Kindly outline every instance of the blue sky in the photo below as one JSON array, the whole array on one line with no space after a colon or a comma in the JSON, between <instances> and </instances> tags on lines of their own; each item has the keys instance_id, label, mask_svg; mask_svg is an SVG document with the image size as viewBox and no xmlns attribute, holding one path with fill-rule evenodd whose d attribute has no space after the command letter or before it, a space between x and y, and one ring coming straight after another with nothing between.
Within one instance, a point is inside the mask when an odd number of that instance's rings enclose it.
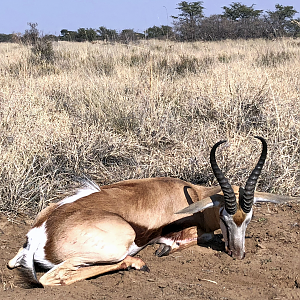
<instances>
[{"instance_id":1,"label":"blue sky","mask_svg":"<svg viewBox=\"0 0 300 300\"><path fill-rule=\"evenodd\" d=\"M133 29L140 32L152 26L171 25L172 21L171 15L178 15L177 4L182 0L108 0L106 1L96 0L2 0L0 4L0 33L7 33L17 32L24 33L25 29L28 29L27 22L38 23L38 29L45 34L59 34L61 29L76 30L81 27L88 28L98 28L102 26L119 31L123 29ZM300 12L300 0L294 0L287 1L283 0L267 0L261 1L235 0L240 3L248 5L256 4L254 9L275 10L275 4L278 3L282 5L292 5L296 10ZM204 1L203 5L205 8L204 13L206 17L212 14L222 13L222 6L227 6L234 1L227 0L227 1L214 0ZM300 17L299 12L295 17Z\"/></svg>"}]
</instances>

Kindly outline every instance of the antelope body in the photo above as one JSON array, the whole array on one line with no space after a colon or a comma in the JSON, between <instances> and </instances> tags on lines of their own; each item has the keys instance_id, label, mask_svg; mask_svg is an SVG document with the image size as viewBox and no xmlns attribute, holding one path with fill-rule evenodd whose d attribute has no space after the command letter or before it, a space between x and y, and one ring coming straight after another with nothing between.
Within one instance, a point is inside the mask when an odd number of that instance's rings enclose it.
<instances>
[{"instance_id":1,"label":"antelope body","mask_svg":"<svg viewBox=\"0 0 300 300\"><path fill-rule=\"evenodd\" d=\"M8 264L9 268L20 267L27 275L27 279L38 286L70 284L77 281L111 271L133 267L140 270L149 271L148 266L140 259L132 256L149 244L154 243L161 244L155 255L162 256L198 243L198 241L212 239L214 230L221 228L225 241L226 251L234 257L240 259L244 257L245 249L244 245L246 228L252 217L252 204L257 201L277 201L275 195L254 192L255 185L265 159L267 150L265 141L258 137L263 142L263 149L260 160L247 181L245 189L230 185L216 164L215 152L220 142L213 147L211 153L211 165L220 187L206 187L195 185L185 181L173 178L155 178L135 180L128 180L105 186L100 188L90 183L76 194L46 208L37 216L32 228L27 235L27 241L17 254ZM50 270L38 280L35 270L35 262ZM288 200L285 198L278 201Z\"/></svg>"}]
</instances>

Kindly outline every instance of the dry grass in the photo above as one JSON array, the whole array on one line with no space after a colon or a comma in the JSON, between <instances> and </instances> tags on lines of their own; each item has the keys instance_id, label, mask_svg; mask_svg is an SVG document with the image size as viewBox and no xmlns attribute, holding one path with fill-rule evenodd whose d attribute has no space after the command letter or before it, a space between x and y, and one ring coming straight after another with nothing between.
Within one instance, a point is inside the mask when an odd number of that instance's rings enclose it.
<instances>
[{"instance_id":1,"label":"dry grass","mask_svg":"<svg viewBox=\"0 0 300 300\"><path fill-rule=\"evenodd\" d=\"M78 176L85 174L101 183L110 183L125 179L158 176L172 176L207 185L216 184L209 165L209 152L214 143L222 139L228 139L228 145L218 150L217 159L232 184L244 184L260 153L261 145L252 135L265 136L269 146L269 155L258 185L259 190L285 194L299 195L299 153L300 44L300 40L199 42L187 44L161 41L144 42L129 45L101 43L97 44L60 42L54 45L55 59L46 61L35 57L29 47L15 44L0 44L0 209L8 215L25 212L33 215L47 203L71 187Z\"/></svg>"}]
</instances>

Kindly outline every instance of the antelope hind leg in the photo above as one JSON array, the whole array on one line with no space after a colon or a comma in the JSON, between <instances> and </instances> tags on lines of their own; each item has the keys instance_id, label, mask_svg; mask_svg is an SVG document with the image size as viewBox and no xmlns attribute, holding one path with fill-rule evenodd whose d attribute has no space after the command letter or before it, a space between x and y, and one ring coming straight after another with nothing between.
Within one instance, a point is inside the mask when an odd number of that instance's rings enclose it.
<instances>
[{"instance_id":1,"label":"antelope hind leg","mask_svg":"<svg viewBox=\"0 0 300 300\"><path fill-rule=\"evenodd\" d=\"M12 269L19 266L19 264L20 266L19 261L23 253L24 248L22 248L24 247L20 248L18 252L15 256L15 257L10 260L7 265L8 267L8 268Z\"/></svg>"},{"instance_id":2,"label":"antelope hind leg","mask_svg":"<svg viewBox=\"0 0 300 300\"><path fill-rule=\"evenodd\" d=\"M44 286L64 285L68 285L78 281L109 272L123 269L132 268L145 271L149 271L149 269L146 265L141 259L128 256L125 259L115 264L106 265L102 265L84 266L80 267L82 260L79 258L73 258L67 260L55 267L50 270L41 277L39 281Z\"/></svg>"}]
</instances>

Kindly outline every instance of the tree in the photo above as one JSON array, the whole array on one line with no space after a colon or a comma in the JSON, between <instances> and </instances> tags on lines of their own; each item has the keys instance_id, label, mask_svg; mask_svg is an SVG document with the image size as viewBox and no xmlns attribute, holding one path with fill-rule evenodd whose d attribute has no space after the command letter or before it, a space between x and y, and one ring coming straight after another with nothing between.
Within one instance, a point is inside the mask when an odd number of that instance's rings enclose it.
<instances>
[{"instance_id":1,"label":"tree","mask_svg":"<svg viewBox=\"0 0 300 300\"><path fill-rule=\"evenodd\" d=\"M264 10L258 10L254 9L254 3L250 6L245 5L238 2L232 2L228 7L226 6L222 7L224 11L222 17L228 21L227 23L225 23L227 28L227 32L230 33L231 38L242 38L246 39L259 37L261 34L265 34L263 29L264 27L263 21L260 17L263 11ZM232 24L228 23L229 22L233 22Z\"/></svg>"},{"instance_id":2,"label":"tree","mask_svg":"<svg viewBox=\"0 0 300 300\"><path fill-rule=\"evenodd\" d=\"M33 23L29 22L26 24L31 28L26 30L23 36L23 38L24 42L29 44L34 45L36 44L40 36L40 33L38 29L37 28L38 24L37 23Z\"/></svg>"},{"instance_id":3,"label":"tree","mask_svg":"<svg viewBox=\"0 0 300 300\"><path fill-rule=\"evenodd\" d=\"M137 32L136 32L132 29L123 29L119 36L120 40L126 43L127 43L138 40L138 39L142 39L144 36L145 35Z\"/></svg>"},{"instance_id":4,"label":"tree","mask_svg":"<svg viewBox=\"0 0 300 300\"><path fill-rule=\"evenodd\" d=\"M224 6L222 7L224 11L223 16L228 19L235 21L248 18L256 18L260 16L262 14L263 10L256 10L253 8L255 4L250 5L252 6L247 6L238 2L234 2L228 7Z\"/></svg>"},{"instance_id":5,"label":"tree","mask_svg":"<svg viewBox=\"0 0 300 300\"><path fill-rule=\"evenodd\" d=\"M190 21L194 21L199 18L201 18L205 15L203 15L203 11L204 7L202 6L203 2L204 1L190 2L183 1L177 4L178 6L176 9L180 10L182 12L176 17L172 16L172 18L178 18L182 20Z\"/></svg>"},{"instance_id":6,"label":"tree","mask_svg":"<svg viewBox=\"0 0 300 300\"><path fill-rule=\"evenodd\" d=\"M287 34L285 33L289 33L292 28L296 28L293 23L292 21L295 14L298 13L294 8L293 6L285 6L278 4L275 5L276 10L274 11L267 11L268 17L267 19L271 25L275 36L283 36Z\"/></svg>"},{"instance_id":7,"label":"tree","mask_svg":"<svg viewBox=\"0 0 300 300\"><path fill-rule=\"evenodd\" d=\"M152 26L154 27L148 27L150 28L146 29L145 33L148 39L149 38L157 38L162 36L162 32L161 28L157 26Z\"/></svg>"},{"instance_id":8,"label":"tree","mask_svg":"<svg viewBox=\"0 0 300 300\"><path fill-rule=\"evenodd\" d=\"M298 19L291 20L290 29L293 33L294 36L299 37L300 37L300 18L296 18Z\"/></svg>"},{"instance_id":9,"label":"tree","mask_svg":"<svg viewBox=\"0 0 300 300\"><path fill-rule=\"evenodd\" d=\"M97 39L97 33L95 29L89 28L90 29L86 29L86 35L87 39L89 42L93 41Z\"/></svg>"},{"instance_id":10,"label":"tree","mask_svg":"<svg viewBox=\"0 0 300 300\"><path fill-rule=\"evenodd\" d=\"M269 16L271 18L275 20L284 21L293 19L294 15L297 13L298 13L294 8L293 6L285 6L278 4L275 5L276 10L272 12L273 11L267 11L267 13Z\"/></svg>"},{"instance_id":11,"label":"tree","mask_svg":"<svg viewBox=\"0 0 300 300\"><path fill-rule=\"evenodd\" d=\"M75 39L76 37L76 41L82 42L87 40L86 32L85 28L79 28L77 31L76 35Z\"/></svg>"},{"instance_id":12,"label":"tree","mask_svg":"<svg viewBox=\"0 0 300 300\"><path fill-rule=\"evenodd\" d=\"M168 40L168 38L172 38L174 35L174 34L173 30L171 26L163 25L161 27L162 33L163 35L162 36L166 37Z\"/></svg>"},{"instance_id":13,"label":"tree","mask_svg":"<svg viewBox=\"0 0 300 300\"><path fill-rule=\"evenodd\" d=\"M97 33L94 29L90 28L79 28L77 31L75 39L80 42L86 41L90 41L90 42L97 39Z\"/></svg>"},{"instance_id":14,"label":"tree","mask_svg":"<svg viewBox=\"0 0 300 300\"><path fill-rule=\"evenodd\" d=\"M204 1L190 2L183 1L179 3L178 2L178 7L176 9L180 10L182 12L177 16L171 16L174 20L175 27L179 33L179 34L183 39L190 40L196 40L197 38L197 31L196 33L197 26L202 18L204 17L203 11L204 7L202 6L203 2Z\"/></svg>"},{"instance_id":15,"label":"tree","mask_svg":"<svg viewBox=\"0 0 300 300\"><path fill-rule=\"evenodd\" d=\"M116 30L110 29L105 28L107 27L102 26L97 30L98 34L98 35L101 40L112 41L116 41L118 36Z\"/></svg>"},{"instance_id":16,"label":"tree","mask_svg":"<svg viewBox=\"0 0 300 300\"><path fill-rule=\"evenodd\" d=\"M73 41L77 38L76 37L77 32L75 31L70 31L66 29L62 29L61 32L61 34L60 39L66 41Z\"/></svg>"},{"instance_id":17,"label":"tree","mask_svg":"<svg viewBox=\"0 0 300 300\"><path fill-rule=\"evenodd\" d=\"M0 34L0 42L12 42L13 38L13 34Z\"/></svg>"},{"instance_id":18,"label":"tree","mask_svg":"<svg viewBox=\"0 0 300 300\"><path fill-rule=\"evenodd\" d=\"M162 38L167 37L167 38L171 36L172 34L172 27L163 25L159 27L157 26L149 27L145 32L146 36L149 38Z\"/></svg>"}]
</instances>

